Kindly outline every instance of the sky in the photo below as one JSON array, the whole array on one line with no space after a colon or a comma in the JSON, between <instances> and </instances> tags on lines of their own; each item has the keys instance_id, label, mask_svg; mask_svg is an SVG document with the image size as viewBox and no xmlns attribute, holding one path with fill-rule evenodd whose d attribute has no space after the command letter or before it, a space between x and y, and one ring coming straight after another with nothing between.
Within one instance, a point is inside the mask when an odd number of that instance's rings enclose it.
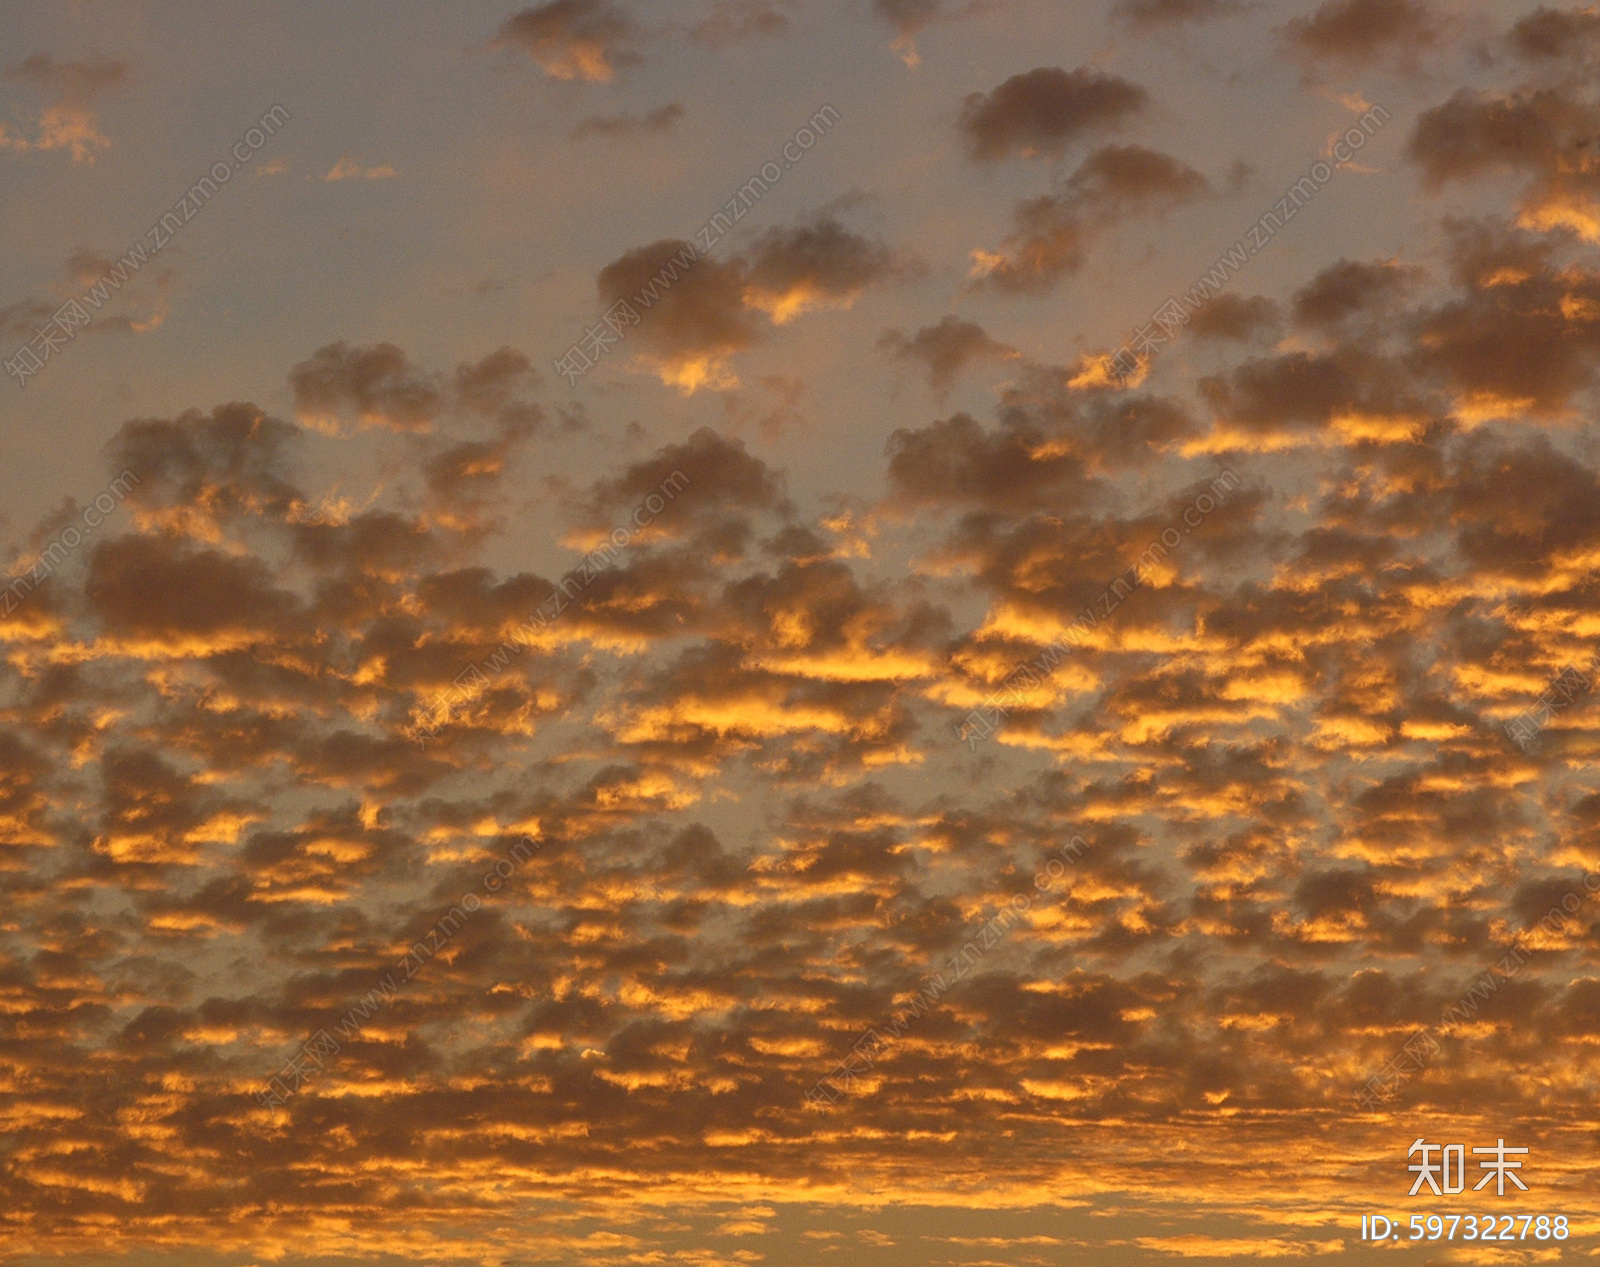
<instances>
[{"instance_id":1,"label":"sky","mask_svg":"<svg viewBox=\"0 0 1600 1267\"><path fill-rule=\"evenodd\" d=\"M1600 1048L1600 446L1593 423L1600 358L1600 9L1441 0L553 0L538 5L67 3L0 6L0 934L0 1265L1013 1267L1357 1259L1386 1246L1415 1263L1571 1262L1597 1253Z\"/></svg>"}]
</instances>

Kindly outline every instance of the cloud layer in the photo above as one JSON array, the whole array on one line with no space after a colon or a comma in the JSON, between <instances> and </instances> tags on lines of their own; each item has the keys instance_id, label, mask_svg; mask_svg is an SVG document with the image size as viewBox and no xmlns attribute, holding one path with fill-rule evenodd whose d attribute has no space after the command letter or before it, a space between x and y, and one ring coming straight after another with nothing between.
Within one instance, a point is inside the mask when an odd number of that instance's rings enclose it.
<instances>
[{"instance_id":1,"label":"cloud layer","mask_svg":"<svg viewBox=\"0 0 1600 1267\"><path fill-rule=\"evenodd\" d=\"M121 410L123 367L93 397L103 463L74 498L16 528L0 594L0 1249L14 1258L160 1255L188 1265L389 1261L513 1264L1125 1264L1355 1253L1359 1222L1405 1182L1405 1148L1417 1133L1531 1148L1537 1206L1593 1226L1589 1149L1600 1000L1600 462L1590 425L1600 372L1593 13L1543 8L1470 23L1432 6L1332 0L1259 35L1321 114L1342 123L1366 110L1300 77L1405 73L1428 95L1364 154L1375 183L1293 225L1272 265L1228 284L1135 377L1107 372L1110 351L1050 320L1123 310L1142 228L1183 235L1221 206L1220 142L1198 154L1163 119L1186 99L1117 44L1105 67L1029 67L1036 52L920 97L931 67L902 68L880 42L913 39L974 6L882 0L859 8L872 57L922 111L927 137L871 156L890 195L824 187L773 200L712 248L596 203L582 182L615 165L641 184L691 161L651 152L651 135L687 138L709 118L700 99L653 81L660 33L606 0L562 0L486 20L465 57L515 108L533 98L572 180L570 238L505 306L511 332L462 347L441 287L402 293L428 308L429 343L393 330L398 302L331 333L299 334L272 383L236 381L207 362L159 408ZM731 65L760 83L814 6L718 0L672 17L696 65ZM536 295L566 287L584 311L633 305L609 366L580 388L545 370L560 334ZM28 57L14 82L76 110L123 83L122 62ZM1121 3L1114 38L1155 50L1231 16L1221 3ZM1423 229L1349 231L1377 182ZM1449 1030L1403 1086L1370 1082L1420 1030ZM0 313L23 338L51 308L44 283ZM465 254L499 244L498 210L474 208Z\"/></svg>"}]
</instances>

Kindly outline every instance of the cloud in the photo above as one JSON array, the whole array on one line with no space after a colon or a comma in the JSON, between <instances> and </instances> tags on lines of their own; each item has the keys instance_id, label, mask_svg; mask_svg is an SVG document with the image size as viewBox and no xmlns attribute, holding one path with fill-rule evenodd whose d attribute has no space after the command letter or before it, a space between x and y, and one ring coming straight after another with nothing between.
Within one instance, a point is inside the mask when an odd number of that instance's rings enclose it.
<instances>
[{"instance_id":1,"label":"cloud","mask_svg":"<svg viewBox=\"0 0 1600 1267\"><path fill-rule=\"evenodd\" d=\"M1113 225L1139 215L1161 216L1213 193L1203 175L1167 155L1138 146L1107 146L1093 153L1055 192L1022 202L1016 207L1013 228L999 252L975 251L972 275L986 285L1007 293L1042 294L1085 265L1089 243Z\"/></svg>"},{"instance_id":2,"label":"cloud","mask_svg":"<svg viewBox=\"0 0 1600 1267\"><path fill-rule=\"evenodd\" d=\"M1450 242L1453 272L1459 289L1451 298L1418 314L1418 346L1411 356L1416 366L1437 377L1468 415L1518 415L1527 410L1545 416L1560 415L1594 380L1595 356L1600 340L1600 274L1584 268L1558 266L1544 240L1493 222L1454 223Z\"/></svg>"},{"instance_id":3,"label":"cloud","mask_svg":"<svg viewBox=\"0 0 1600 1267\"><path fill-rule=\"evenodd\" d=\"M484 534L500 525L493 512L516 457L545 424L544 410L526 397L541 384L526 355L507 345L476 361L460 363L451 377L447 408L459 418L491 421L494 430L488 438L445 441L421 461L425 482L424 511L429 522L467 536Z\"/></svg>"},{"instance_id":4,"label":"cloud","mask_svg":"<svg viewBox=\"0 0 1600 1267\"><path fill-rule=\"evenodd\" d=\"M1455 544L1470 565L1494 574L1528 580L1536 578L1546 566L1542 560L1585 557L1600 546L1600 515L1597 511L1600 483L1593 469L1556 449L1545 436L1514 437L1487 432L1473 435L1451 456L1450 493Z\"/></svg>"},{"instance_id":5,"label":"cloud","mask_svg":"<svg viewBox=\"0 0 1600 1267\"><path fill-rule=\"evenodd\" d=\"M1213 192L1205 178L1188 166L1167 155L1138 146L1111 145L1092 153L1067 181L1067 194L1084 206L1102 214L1118 216L1153 210L1165 211Z\"/></svg>"},{"instance_id":6,"label":"cloud","mask_svg":"<svg viewBox=\"0 0 1600 1267\"><path fill-rule=\"evenodd\" d=\"M236 525L261 517L280 518L294 514L303 497L294 481L292 459L302 435L297 427L272 418L251 404L237 403L216 407L208 415L192 409L174 419L134 419L123 424L106 447L112 469L135 471L139 482L127 497L140 523L167 533L216 544Z\"/></svg>"},{"instance_id":7,"label":"cloud","mask_svg":"<svg viewBox=\"0 0 1600 1267\"><path fill-rule=\"evenodd\" d=\"M484 517L501 491L513 456L532 432L531 426L513 427L491 440L469 440L453 443L424 459L422 466L427 494L425 505L429 520L461 533L480 533L497 524L484 522Z\"/></svg>"},{"instance_id":8,"label":"cloud","mask_svg":"<svg viewBox=\"0 0 1600 1267\"><path fill-rule=\"evenodd\" d=\"M1201 428L1184 404L1163 396L1097 392L1076 386L1071 372L1060 367L1027 365L1017 379L1006 383L1001 393L1000 421L1008 427L1029 429L1040 438L1034 456L1047 459L1074 456L1085 471L1097 475L1152 461L1155 455L1198 433Z\"/></svg>"},{"instance_id":9,"label":"cloud","mask_svg":"<svg viewBox=\"0 0 1600 1267\"><path fill-rule=\"evenodd\" d=\"M1331 327L1358 315L1371 319L1381 313L1414 284L1420 275L1420 270L1391 260L1366 263L1342 259L1319 272L1314 279L1293 296L1293 316L1299 324L1316 327Z\"/></svg>"},{"instance_id":10,"label":"cloud","mask_svg":"<svg viewBox=\"0 0 1600 1267\"><path fill-rule=\"evenodd\" d=\"M0 307L0 330L26 341L51 324L56 314L74 301L86 311L93 310L91 324L79 327L77 334L141 334L160 328L166 316L168 299L178 273L170 266L145 275L154 277L154 297L143 288L125 288L115 283L117 276L127 280L132 271L115 260L88 247L78 247L66 259L58 281L51 287L55 294L28 297ZM94 306L84 295L98 286L101 304Z\"/></svg>"},{"instance_id":11,"label":"cloud","mask_svg":"<svg viewBox=\"0 0 1600 1267\"><path fill-rule=\"evenodd\" d=\"M1245 0L1119 0L1111 9L1112 16L1121 19L1140 32L1191 22L1203 22L1234 15L1244 11L1248 6Z\"/></svg>"},{"instance_id":12,"label":"cloud","mask_svg":"<svg viewBox=\"0 0 1600 1267\"><path fill-rule=\"evenodd\" d=\"M1600 12L1593 8L1561 10L1541 7L1517 21L1509 31L1509 43L1519 56L1535 61L1568 57L1591 56L1600 40Z\"/></svg>"},{"instance_id":13,"label":"cloud","mask_svg":"<svg viewBox=\"0 0 1600 1267\"><path fill-rule=\"evenodd\" d=\"M1217 1237L1195 1234L1161 1237L1138 1237L1135 1242L1141 1247L1184 1258L1268 1258L1291 1257L1297 1258L1343 1252L1343 1240L1305 1241L1275 1237L1259 1239Z\"/></svg>"},{"instance_id":14,"label":"cloud","mask_svg":"<svg viewBox=\"0 0 1600 1267\"><path fill-rule=\"evenodd\" d=\"M1353 66L1370 65L1394 50L1410 59L1419 50L1437 42L1440 32L1433 12L1417 0L1327 0L1308 18L1293 18L1280 32L1292 51L1307 62L1330 60Z\"/></svg>"},{"instance_id":15,"label":"cloud","mask_svg":"<svg viewBox=\"0 0 1600 1267\"><path fill-rule=\"evenodd\" d=\"M1021 508L1055 504L1086 489L1088 476L1082 457L1067 447L1048 445L1048 434L1032 421L1017 416L996 430L987 430L968 414L959 413L921 428L897 430L888 440L888 474L894 504L900 507L957 503L999 508L1007 504Z\"/></svg>"},{"instance_id":16,"label":"cloud","mask_svg":"<svg viewBox=\"0 0 1600 1267\"><path fill-rule=\"evenodd\" d=\"M38 135L34 140L13 136L0 124L0 147L23 151L69 149L75 163L93 162L95 151L109 148L111 142L98 131L96 116L90 105L101 95L128 82L128 65L123 62L98 56L79 61L58 61L50 54L38 53L6 68L5 78L32 83L48 98L40 116Z\"/></svg>"},{"instance_id":17,"label":"cloud","mask_svg":"<svg viewBox=\"0 0 1600 1267\"><path fill-rule=\"evenodd\" d=\"M1503 167L1537 170L1551 166L1562 149L1561 133L1575 113L1559 99L1548 97L1503 96L1461 89L1444 104L1421 112L1408 143L1408 155L1423 167L1426 184L1435 189L1451 179L1467 179L1483 171Z\"/></svg>"},{"instance_id":18,"label":"cloud","mask_svg":"<svg viewBox=\"0 0 1600 1267\"><path fill-rule=\"evenodd\" d=\"M849 308L871 284L916 274L916 266L883 244L858 235L830 216L823 216L808 224L767 230L744 254L746 263L744 303L767 313L774 324L782 326L804 312L824 308Z\"/></svg>"},{"instance_id":19,"label":"cloud","mask_svg":"<svg viewBox=\"0 0 1600 1267\"><path fill-rule=\"evenodd\" d=\"M184 656L233 650L277 638L296 625L297 599L276 585L263 560L243 559L154 537L125 537L98 545L90 556L85 595L106 636L143 654Z\"/></svg>"},{"instance_id":20,"label":"cloud","mask_svg":"<svg viewBox=\"0 0 1600 1267\"><path fill-rule=\"evenodd\" d=\"M646 460L631 464L617 476L595 482L584 500L582 524L607 531L680 473L688 480L670 519L663 516L656 530L677 537L687 536L695 526L715 522L728 512L788 511L782 476L749 452L743 442L703 426L681 443L668 445Z\"/></svg>"},{"instance_id":21,"label":"cloud","mask_svg":"<svg viewBox=\"0 0 1600 1267\"><path fill-rule=\"evenodd\" d=\"M563 80L612 81L618 67L635 65L643 61L632 46L640 34L634 21L609 0L551 0L546 4L522 10L504 22L490 42L490 48L517 48L533 58L552 77Z\"/></svg>"},{"instance_id":22,"label":"cloud","mask_svg":"<svg viewBox=\"0 0 1600 1267\"><path fill-rule=\"evenodd\" d=\"M353 348L341 341L319 348L309 359L296 365L289 374L297 415L304 424L320 429L336 430L342 421L353 418L360 426L419 431L428 429L440 410L443 398L436 383L413 367L401 349L389 343Z\"/></svg>"},{"instance_id":23,"label":"cloud","mask_svg":"<svg viewBox=\"0 0 1600 1267\"><path fill-rule=\"evenodd\" d=\"M921 364L931 386L940 392L949 390L960 372L969 365L1020 358L1018 350L990 338L979 324L947 314L935 325L923 326L909 339L898 330L887 331L878 341L877 346L898 360Z\"/></svg>"},{"instance_id":24,"label":"cloud","mask_svg":"<svg viewBox=\"0 0 1600 1267\"><path fill-rule=\"evenodd\" d=\"M807 393L805 382L800 376L762 375L757 382L763 394L729 395L723 399L723 412L726 425L733 431L743 433L754 427L767 441L773 441L807 423L801 407Z\"/></svg>"},{"instance_id":25,"label":"cloud","mask_svg":"<svg viewBox=\"0 0 1600 1267\"><path fill-rule=\"evenodd\" d=\"M654 298L614 351L686 362L718 348L767 349L752 398L808 399L816 435L740 436L704 423L708 405L598 386L584 437L545 423L549 340L430 361L370 336L317 340L287 369L302 417L277 417L228 386L193 409L105 421L117 506L83 538L99 474L12 534L27 548L0 596L0 937L2 1247L64 1261L161 1250L263 1264L318 1253L406 1262L749 1263L760 1242L872 1247L884 1262L1335 1257L1340 1233L1268 1230L1370 1199L1373 1173L1406 1183L1402 1118L1443 1113L1470 1147L1523 1122L1530 1184L1583 1196L1566 1148L1593 1105L1560 1089L1588 1076L1600 1031L1594 898L1582 878L1600 852L1600 699L1550 687L1565 666L1586 667L1600 623L1600 463L1591 428L1600 357L1600 268L1574 225L1532 222L1538 191L1580 174L1589 134L1579 59L1471 60L1472 102L1535 102L1551 144L1516 162L1463 115L1463 215L1420 228L1394 257L1328 254L1199 308L1182 345L1137 387L1087 377L1070 339L1056 364L1009 358L989 403L920 414L909 392L869 451L881 381L855 399L782 357L781 311L827 335L852 295L893 360L844 356L847 376L970 372L1010 315L918 318L876 300L914 269L898 248L826 218L744 225L707 259L668 240L608 265ZM1047 187L1090 232L1202 192L1173 158L1108 149ZM1472 986L1472 1015L1386 1107L1358 1110L1355 1093ZM281 1106L260 1096L319 1031L340 1045ZM984 1152L983 1175L954 1195L942 1160L966 1140ZM807 1095L852 1052L872 1051L834 1102ZM1327 1165L1329 1106L1356 1167ZM1544 731L1524 750L1506 724L1546 709ZM1046 862L1074 836L1085 848L1053 883ZM1137 1245L1107 1212L1146 1218ZM1062 1162L1068 1128L1093 1163ZM423 1188L424 1218L394 1214ZM747 418L727 396L708 416Z\"/></svg>"},{"instance_id":26,"label":"cloud","mask_svg":"<svg viewBox=\"0 0 1600 1267\"><path fill-rule=\"evenodd\" d=\"M630 337L644 347L641 361L665 382L690 393L703 386L723 389L739 383L729 364L729 359L765 338L765 324L780 326L811 310L850 307L870 285L914 274L916 266L881 244L853 232L829 215L800 226L767 229L744 251L721 261L698 257L692 243L668 239L626 253L603 268L596 281L601 302L608 306L625 299L643 312L642 325Z\"/></svg>"},{"instance_id":27,"label":"cloud","mask_svg":"<svg viewBox=\"0 0 1600 1267\"><path fill-rule=\"evenodd\" d=\"M347 179L383 179L394 178L399 174L395 168L387 164L371 167L364 167L358 157L347 153L342 155L323 178L326 182Z\"/></svg>"},{"instance_id":28,"label":"cloud","mask_svg":"<svg viewBox=\"0 0 1600 1267\"><path fill-rule=\"evenodd\" d=\"M915 37L924 29L938 22L961 19L983 13L994 7L993 0L971 0L959 7L947 7L944 0L872 0L872 10L877 17L891 27L896 33L891 47L908 67L915 68L921 60L916 48Z\"/></svg>"},{"instance_id":29,"label":"cloud","mask_svg":"<svg viewBox=\"0 0 1600 1267\"><path fill-rule=\"evenodd\" d=\"M105 92L128 82L128 67L126 63L98 56L79 61L58 61L49 54L36 54L7 68L5 78L29 81L64 101L74 104L86 104Z\"/></svg>"},{"instance_id":30,"label":"cloud","mask_svg":"<svg viewBox=\"0 0 1600 1267\"><path fill-rule=\"evenodd\" d=\"M912 36L942 16L940 0L872 0L873 11L882 20L890 25L902 36Z\"/></svg>"},{"instance_id":31,"label":"cloud","mask_svg":"<svg viewBox=\"0 0 1600 1267\"><path fill-rule=\"evenodd\" d=\"M1359 394L1358 381L1335 357L1294 351L1250 361L1221 376L1203 378L1198 385L1201 396L1228 425L1258 432L1273 432L1285 429L1327 427L1337 415L1354 409Z\"/></svg>"},{"instance_id":32,"label":"cloud","mask_svg":"<svg viewBox=\"0 0 1600 1267\"><path fill-rule=\"evenodd\" d=\"M1198 338L1243 341L1271 333L1278 321L1278 305L1264 296L1241 297L1229 293L1212 297L1191 317L1187 330Z\"/></svg>"},{"instance_id":33,"label":"cloud","mask_svg":"<svg viewBox=\"0 0 1600 1267\"><path fill-rule=\"evenodd\" d=\"M714 0L709 11L691 30L690 37L696 42L717 50L745 41L786 36L792 27L786 10L796 8L796 0Z\"/></svg>"},{"instance_id":34,"label":"cloud","mask_svg":"<svg viewBox=\"0 0 1600 1267\"><path fill-rule=\"evenodd\" d=\"M710 429L599 468L561 513L579 544L631 517L678 470L689 478L642 536L592 575L536 642L513 646L511 632L556 591L552 579L492 566L480 540L454 556L427 515L404 509L422 485L468 497L497 455L452 439L394 478L411 486L356 512L307 493L293 460L324 441L243 403L127 424L109 457L140 466L128 524L54 578L70 620L44 633L1 621L10 723L0 735L0 819L13 935L34 947L7 968L8 1008L47 1036L12 1053L28 1074L6 1107L8 1131L35 1167L12 1195L33 1243L103 1245L106 1202L130 1200L119 1236L185 1236L160 1197L178 1143L187 1144L184 1201L241 1202L232 1168L208 1161L206 1123L227 1118L254 1182L287 1195L269 1225L280 1242L314 1236L332 1209L367 1247L443 1258L465 1228L478 1255L528 1253L527 1230L499 1231L556 1167L614 1240L540 1238L554 1262L673 1250L688 1228L752 1233L769 1208L745 1193L729 1208L700 1195L706 1172L783 1188L816 1174L794 1140L846 1149L852 1173L917 1173L956 1112L972 1133L1014 1132L1059 1112L1124 1120L1136 1066L1140 1129L1118 1143L1118 1199L1171 1200L1171 1181L1149 1173L1203 1114L1317 1112L1494 961L1492 926L1525 927L1582 875L1520 851L1533 832L1592 832L1596 809L1475 774L1506 769L1498 720L1530 702L1593 608L1583 581L1600 538L1600 477L1581 449L1495 425L1377 450L1360 443L1303 456L1311 488L1236 490L1189 535L1183 513L1213 486L1214 459L1182 454L1199 429L1180 400L1072 386L1061 367L1029 367L986 421L959 414L897 432L885 457L900 554L836 552L839 524L804 518L768 457ZM1582 936L1547 945L1482 1015L1539 1039L1545 1070L1565 1069L1591 1039L1595 984L1582 976ZM526 356L505 347L439 374L389 356L390 377L430 383L448 411L493 425L537 386ZM871 1065L874 1090L808 1109L810 1086L971 943L985 955ZM981 754L954 738L958 723L1090 605L1091 638L1025 689ZM326 1185L407 1181L421 1140L445 1195L422 1234ZM1316 377L1259 357L1219 375L1239 408L1316 396ZM1526 233L1463 234L1451 285L1542 262ZM325 1029L341 1046L280 1111L254 1098L311 1036ZM339 1028L412 946L442 945L362 1027ZM672 1200L665 1222L581 1183L600 1165ZM1024 1149L985 1181L1024 1202L1059 1174ZM1097 600L1167 529L1180 541L1108 617ZM1155 1251L1205 1256L1257 1243L1216 1229L1151 1239ZM1041 1222L1021 1235L948 1238L983 1249L1068 1243L1079 1225ZM1031 882L1066 833L1091 842L1066 882L1045 893ZM1529 1052L1487 1048L1466 1073L1443 1060L1430 1074L1449 1090L1494 1058L1526 1070ZM1397 288L1394 340L1406 341L1437 300ZM107 1077L85 1080L65 1037L115 1056ZM920 1242L863 1227L821 1202L843 1240ZM424 752L406 732L436 702L450 711ZM521 840L533 843L494 892L483 881ZM979 931L1023 895L1028 909L998 938ZM1438 980L1406 967L1420 949L1442 945ZM1508 585L1536 600L1524 625L1504 610ZM73 1167L49 1170L64 1128L74 1133ZM1221 1139L1213 1165L1255 1166ZM258 1230L226 1244L264 1261ZM1272 1257L1325 1248L1279 1237ZM1578 585L1546 589L1560 560Z\"/></svg>"},{"instance_id":35,"label":"cloud","mask_svg":"<svg viewBox=\"0 0 1600 1267\"><path fill-rule=\"evenodd\" d=\"M581 121L571 134L572 140L594 135L622 139L645 135L656 135L668 132L684 114L684 107L679 103L673 102L662 106L643 116L625 112L609 116L592 116Z\"/></svg>"},{"instance_id":36,"label":"cloud","mask_svg":"<svg viewBox=\"0 0 1600 1267\"><path fill-rule=\"evenodd\" d=\"M28 298L0 308L0 334L25 341L33 339L36 331L51 321L55 310L47 300Z\"/></svg>"},{"instance_id":37,"label":"cloud","mask_svg":"<svg viewBox=\"0 0 1600 1267\"><path fill-rule=\"evenodd\" d=\"M723 262L696 256L693 244L678 239L666 239L628 251L601 269L596 281L600 302L607 307L625 299L644 309L636 340L646 349L642 359L666 382L690 393L702 386L721 387L738 383L728 366L730 356L754 346L761 336L760 324L744 302L744 264L737 257ZM657 295L647 307L637 301L641 293Z\"/></svg>"},{"instance_id":38,"label":"cloud","mask_svg":"<svg viewBox=\"0 0 1600 1267\"><path fill-rule=\"evenodd\" d=\"M518 399L520 394L538 386L541 380L526 355L509 346L503 346L474 363L461 363L454 373L452 385L457 408L485 416L496 416L503 420L516 421L526 420L531 407Z\"/></svg>"},{"instance_id":39,"label":"cloud","mask_svg":"<svg viewBox=\"0 0 1600 1267\"><path fill-rule=\"evenodd\" d=\"M1059 157L1071 143L1093 132L1115 128L1150 104L1146 90L1121 78L1081 67L1069 73L1059 68L1043 67L1009 78L989 94L973 93L965 99L958 123L973 160L986 163L1007 157Z\"/></svg>"},{"instance_id":40,"label":"cloud","mask_svg":"<svg viewBox=\"0 0 1600 1267\"><path fill-rule=\"evenodd\" d=\"M1600 108L1559 88L1511 94L1461 89L1444 103L1420 114L1407 145L1407 156L1422 166L1425 186L1435 192L1450 181L1465 181L1485 173L1507 170L1529 174L1534 178L1525 189L1519 207L1519 224L1536 229L1568 228L1589 241L1600 241L1600 168L1589 151L1596 126L1600 126Z\"/></svg>"}]
</instances>

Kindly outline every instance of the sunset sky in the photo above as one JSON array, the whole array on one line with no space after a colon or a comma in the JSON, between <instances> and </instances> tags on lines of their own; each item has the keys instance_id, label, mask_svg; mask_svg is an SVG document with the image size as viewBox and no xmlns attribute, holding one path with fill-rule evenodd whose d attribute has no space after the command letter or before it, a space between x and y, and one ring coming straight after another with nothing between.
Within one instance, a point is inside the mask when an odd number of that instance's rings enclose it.
<instances>
[{"instance_id":1,"label":"sunset sky","mask_svg":"<svg viewBox=\"0 0 1600 1267\"><path fill-rule=\"evenodd\" d=\"M542 4L12 3L0 7L0 548L0 1266L1010 1267L1367 1259L1363 1215L1562 1215L1569 1239L1391 1244L1409 1263L1578 1262L1600 1252L1600 263L1600 10L1486 0L555 0ZM1413 1141L1465 1145L1466 1192L1410 1197ZM1524 1147L1524 1192L1476 1191L1479 1146Z\"/></svg>"}]
</instances>

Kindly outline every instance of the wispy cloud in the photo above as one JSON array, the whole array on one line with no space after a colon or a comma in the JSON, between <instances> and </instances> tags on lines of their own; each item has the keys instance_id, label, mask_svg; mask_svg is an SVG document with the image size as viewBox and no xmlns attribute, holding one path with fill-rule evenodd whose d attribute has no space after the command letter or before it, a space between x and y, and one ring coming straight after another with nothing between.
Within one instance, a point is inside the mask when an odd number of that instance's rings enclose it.
<instances>
[{"instance_id":1,"label":"wispy cloud","mask_svg":"<svg viewBox=\"0 0 1600 1267\"><path fill-rule=\"evenodd\" d=\"M46 53L38 53L5 68L5 79L31 84L46 98L33 139L11 134L0 124L0 147L24 152L69 149L74 163L93 163L96 151L110 148L111 142L99 132L93 103L105 93L129 82L129 65L100 55L77 61L61 61Z\"/></svg>"},{"instance_id":2,"label":"wispy cloud","mask_svg":"<svg viewBox=\"0 0 1600 1267\"><path fill-rule=\"evenodd\" d=\"M367 180L396 178L400 173L391 165L385 164L373 166L365 166L357 156L347 153L342 155L324 176L323 181L336 181L348 179L363 179Z\"/></svg>"}]
</instances>

